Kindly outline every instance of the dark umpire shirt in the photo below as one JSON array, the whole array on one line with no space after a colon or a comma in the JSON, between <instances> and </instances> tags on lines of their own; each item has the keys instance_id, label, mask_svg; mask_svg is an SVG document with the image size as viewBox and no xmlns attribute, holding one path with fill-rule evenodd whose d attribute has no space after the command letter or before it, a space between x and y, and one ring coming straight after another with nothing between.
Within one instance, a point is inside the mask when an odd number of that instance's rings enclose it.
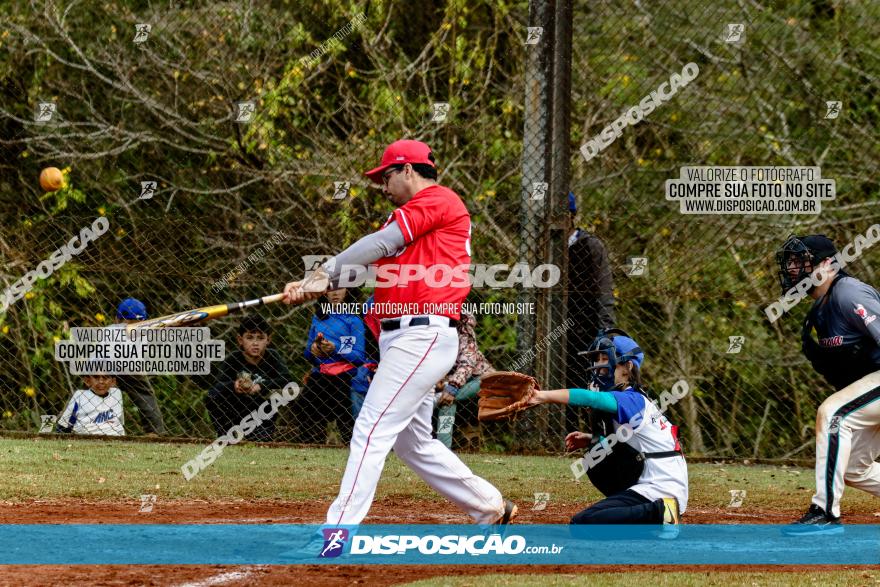
<instances>
[{"instance_id":1,"label":"dark umpire shirt","mask_svg":"<svg viewBox=\"0 0 880 587\"><path fill-rule=\"evenodd\" d=\"M827 294L815 302L810 311L810 318L817 334L824 369L828 370L831 376L820 368L805 349L806 354L820 373L839 389L839 384L846 381L850 383L866 374L880 369L880 295L874 288L851 276L838 277ZM863 350L857 354L838 351L859 347Z\"/></svg>"}]
</instances>

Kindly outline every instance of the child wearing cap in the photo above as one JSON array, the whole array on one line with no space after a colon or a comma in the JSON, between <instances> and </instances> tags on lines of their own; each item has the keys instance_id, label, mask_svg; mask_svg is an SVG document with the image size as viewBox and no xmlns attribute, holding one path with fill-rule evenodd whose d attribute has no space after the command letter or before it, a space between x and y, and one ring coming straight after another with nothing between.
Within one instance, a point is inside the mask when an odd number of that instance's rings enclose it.
<instances>
[{"instance_id":1,"label":"child wearing cap","mask_svg":"<svg viewBox=\"0 0 880 587\"><path fill-rule=\"evenodd\" d=\"M602 330L586 354L591 361L592 389L563 389L538 391L531 404L552 403L585 406L592 409L592 429L590 434L577 431L569 433L565 439L567 450L582 449L592 442L593 447L584 458L584 467L590 479L607 497L573 516L571 524L664 524L663 539L677 536L679 517L686 510L688 495L687 466L680 447L677 430L649 397L641 383L640 370L645 355L635 341L619 329ZM609 444L606 440L613 434L617 442ZM613 450L598 450L612 446Z\"/></svg>"},{"instance_id":2,"label":"child wearing cap","mask_svg":"<svg viewBox=\"0 0 880 587\"><path fill-rule=\"evenodd\" d=\"M86 389L75 390L62 415L57 420L56 431L66 433L114 436L125 436L122 392L116 386L115 376L110 375L96 374L83 376Z\"/></svg>"},{"instance_id":3,"label":"child wearing cap","mask_svg":"<svg viewBox=\"0 0 880 587\"><path fill-rule=\"evenodd\" d=\"M234 426L240 424L247 415L254 411L276 390L284 388L290 381L289 371L280 354L268 347L271 342L271 328L262 316L253 315L242 318L238 328L237 342L240 349L229 354L220 365L215 382L206 399L206 406L216 433L221 436ZM261 422L246 438L253 441L271 442L275 429L273 418Z\"/></svg>"},{"instance_id":4,"label":"child wearing cap","mask_svg":"<svg viewBox=\"0 0 880 587\"><path fill-rule=\"evenodd\" d=\"M147 377L139 375L117 375L117 386L128 395L144 418L146 431L150 434L159 435L164 435L166 431L162 415L153 389ZM123 328L127 324L148 319L148 314L144 303L138 299L129 297L121 301L117 308L116 317L120 322L112 327Z\"/></svg>"}]
</instances>

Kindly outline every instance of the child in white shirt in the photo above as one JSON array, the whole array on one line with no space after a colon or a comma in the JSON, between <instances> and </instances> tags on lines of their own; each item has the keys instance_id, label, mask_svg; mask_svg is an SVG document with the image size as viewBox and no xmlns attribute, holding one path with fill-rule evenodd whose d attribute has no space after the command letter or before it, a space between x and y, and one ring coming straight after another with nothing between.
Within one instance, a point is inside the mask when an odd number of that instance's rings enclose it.
<instances>
[{"instance_id":1,"label":"child in white shirt","mask_svg":"<svg viewBox=\"0 0 880 587\"><path fill-rule=\"evenodd\" d=\"M124 436L124 417L121 391L116 386L116 378L112 375L88 375L83 378L87 389L75 390L64 411L58 419L56 427L57 431L80 434L116 436Z\"/></svg>"}]
</instances>

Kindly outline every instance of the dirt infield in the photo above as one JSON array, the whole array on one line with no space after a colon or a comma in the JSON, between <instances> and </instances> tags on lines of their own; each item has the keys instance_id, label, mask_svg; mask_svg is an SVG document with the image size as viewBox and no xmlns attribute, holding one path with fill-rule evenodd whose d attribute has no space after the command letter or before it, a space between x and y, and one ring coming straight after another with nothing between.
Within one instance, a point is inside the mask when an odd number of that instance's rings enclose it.
<instances>
[{"instance_id":1,"label":"dirt infield","mask_svg":"<svg viewBox=\"0 0 880 587\"><path fill-rule=\"evenodd\" d=\"M144 585L202 587L224 585L376 585L392 585L443 575L477 575L497 573L582 575L588 573L634 570L623 566L378 566L374 565L252 566L197 565L163 566L152 565L44 566L16 565L3 568L0 585L80 585L125 586ZM252 501L237 500L220 502L186 501L157 502L152 512L139 513L140 503L133 501L107 501L66 499L0 503L0 524L76 523L120 524L125 523L197 523L208 524L231 523L265 524L270 523L321 523L327 504L314 502ZM447 503L394 499L376 500L366 523L410 523L457 524L468 523L467 517L454 511ZM726 510L690 510L685 517L686 523L786 523L801 512L732 511ZM566 523L579 504L555 503L538 512L523 506L518 523ZM667 570L711 572L744 571L742 566L670 566ZM788 573L820 570L824 567L762 566L748 570ZM855 514L844 519L849 523L874 523L878 519L871 514Z\"/></svg>"},{"instance_id":2,"label":"dirt infield","mask_svg":"<svg viewBox=\"0 0 880 587\"><path fill-rule=\"evenodd\" d=\"M197 524L242 523L265 524L275 523L298 524L322 524L328 504L314 501L208 501L204 500L157 502L151 512L140 513L140 501L114 501L71 499L57 500L35 500L23 502L0 502L0 524L76 523L127 524ZM375 501L365 522L372 524L469 524L469 518L444 501L409 500L397 498L392 501L388 498ZM803 513L801 508L781 512L750 509L721 508L717 509L688 509L682 521L693 524L728 523L744 523L785 524L797 518ZM521 503L517 523L546 524L567 524L571 515L587 504L557 502L547 504L546 509L536 511ZM844 514L843 523L879 523L880 519L871 513Z\"/></svg>"}]
</instances>

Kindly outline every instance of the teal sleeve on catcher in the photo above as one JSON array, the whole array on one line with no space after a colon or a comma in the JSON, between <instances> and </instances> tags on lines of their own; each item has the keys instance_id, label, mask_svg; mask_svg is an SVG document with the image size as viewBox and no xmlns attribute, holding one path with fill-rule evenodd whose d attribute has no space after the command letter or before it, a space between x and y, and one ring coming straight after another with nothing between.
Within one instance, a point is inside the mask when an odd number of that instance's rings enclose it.
<instances>
[{"instance_id":1,"label":"teal sleeve on catcher","mask_svg":"<svg viewBox=\"0 0 880 587\"><path fill-rule=\"evenodd\" d=\"M617 401L613 394L606 392L597 392L589 390L577 388L569 389L569 405L588 407L616 414L618 409Z\"/></svg>"}]
</instances>

